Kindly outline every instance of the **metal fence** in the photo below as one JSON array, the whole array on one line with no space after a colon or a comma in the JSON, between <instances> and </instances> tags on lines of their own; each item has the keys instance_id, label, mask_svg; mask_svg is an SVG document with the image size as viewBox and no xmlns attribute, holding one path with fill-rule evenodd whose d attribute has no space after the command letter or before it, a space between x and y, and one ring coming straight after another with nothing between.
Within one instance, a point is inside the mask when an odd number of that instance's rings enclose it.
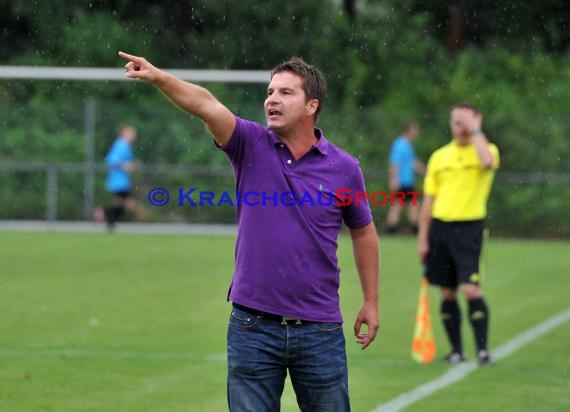
<instances>
[{"instance_id":1,"label":"metal fence","mask_svg":"<svg viewBox=\"0 0 570 412\"><path fill-rule=\"evenodd\" d=\"M40 193L37 189L42 186L27 188L20 188L19 191L31 190L35 191L34 197L43 197L41 204L45 204L45 218L49 221L56 221L60 218L59 212L60 176L67 174L73 174L82 176L82 182L76 184L81 185L81 191L83 214L83 220L91 220L95 206L96 193L105 192L102 184L96 185L96 177L102 178L107 170L106 165L102 163L88 162L58 162L20 161L2 161L0 165L0 172L11 174L25 173L45 176L45 193ZM232 172L230 167L195 166L166 164L146 164L141 176L154 177L153 181L160 181L167 182L172 181L172 176L185 175L187 179L204 178L223 178L226 189L231 190ZM518 187L528 185L566 185L570 183L570 173L540 173L518 172L504 172L498 171L495 182ZM387 173L382 170L366 170L364 171L370 187L376 187L387 179ZM18 200L11 198L0 197L0 211L7 209L1 204ZM27 216L27 218L35 219L39 216ZM372 186L369 182L374 182Z\"/></svg>"}]
</instances>

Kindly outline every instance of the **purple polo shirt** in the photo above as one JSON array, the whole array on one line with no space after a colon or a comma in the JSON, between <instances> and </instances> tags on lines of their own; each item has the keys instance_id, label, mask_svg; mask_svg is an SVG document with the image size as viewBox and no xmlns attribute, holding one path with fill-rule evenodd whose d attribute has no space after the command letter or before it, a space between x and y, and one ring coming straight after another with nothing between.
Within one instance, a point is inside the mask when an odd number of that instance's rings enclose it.
<instances>
[{"instance_id":1,"label":"purple polo shirt","mask_svg":"<svg viewBox=\"0 0 570 412\"><path fill-rule=\"evenodd\" d=\"M271 130L259 124L236 117L236 128L227 145L222 149L230 159L236 180L236 198L244 197L237 207L237 222L238 230L235 253L235 268L228 298L233 302L259 310L288 317L321 322L342 322L338 294L340 269L337 262L337 238L343 221L349 228L360 228L372 222L372 215L367 201L341 206L336 201L347 203L335 193L338 189L345 188L354 192L366 190L358 160L328 141L319 129L314 129L319 142L300 159L296 160L286 144ZM244 195L251 192L246 201Z\"/></svg>"}]
</instances>

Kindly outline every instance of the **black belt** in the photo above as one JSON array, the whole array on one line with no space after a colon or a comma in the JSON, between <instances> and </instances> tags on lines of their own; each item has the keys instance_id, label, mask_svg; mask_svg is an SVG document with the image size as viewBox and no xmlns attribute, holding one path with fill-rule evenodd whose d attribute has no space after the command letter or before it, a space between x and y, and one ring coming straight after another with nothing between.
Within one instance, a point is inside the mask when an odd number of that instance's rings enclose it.
<instances>
[{"instance_id":1,"label":"black belt","mask_svg":"<svg viewBox=\"0 0 570 412\"><path fill-rule=\"evenodd\" d=\"M241 305L236 303L232 303L233 307L237 309L258 317L264 319L278 322L284 325L287 324L301 324L312 323L312 322L300 319L292 318L266 312L261 311Z\"/></svg>"}]
</instances>

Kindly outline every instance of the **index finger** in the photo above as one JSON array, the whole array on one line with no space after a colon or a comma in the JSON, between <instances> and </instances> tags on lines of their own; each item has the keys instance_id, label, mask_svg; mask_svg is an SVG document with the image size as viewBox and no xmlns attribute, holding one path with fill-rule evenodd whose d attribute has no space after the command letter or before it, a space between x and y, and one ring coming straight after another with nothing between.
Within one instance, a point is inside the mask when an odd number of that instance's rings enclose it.
<instances>
[{"instance_id":1,"label":"index finger","mask_svg":"<svg viewBox=\"0 0 570 412\"><path fill-rule=\"evenodd\" d=\"M143 59L140 57L136 56L119 51L118 54L120 57L126 60L137 62L139 62Z\"/></svg>"},{"instance_id":2,"label":"index finger","mask_svg":"<svg viewBox=\"0 0 570 412\"><path fill-rule=\"evenodd\" d=\"M357 318L356 323L355 321L354 328L355 336L357 336L360 332L362 325L363 321Z\"/></svg>"},{"instance_id":3,"label":"index finger","mask_svg":"<svg viewBox=\"0 0 570 412\"><path fill-rule=\"evenodd\" d=\"M365 349L372 343L373 339L367 339L362 343L362 348L360 349L364 350Z\"/></svg>"}]
</instances>

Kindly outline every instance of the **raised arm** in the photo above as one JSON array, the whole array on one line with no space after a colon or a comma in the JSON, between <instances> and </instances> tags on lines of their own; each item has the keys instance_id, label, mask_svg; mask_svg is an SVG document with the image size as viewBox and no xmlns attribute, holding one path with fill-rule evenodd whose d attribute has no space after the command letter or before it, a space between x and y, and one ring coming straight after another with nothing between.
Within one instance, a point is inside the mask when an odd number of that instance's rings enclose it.
<instances>
[{"instance_id":1,"label":"raised arm","mask_svg":"<svg viewBox=\"0 0 570 412\"><path fill-rule=\"evenodd\" d=\"M350 229L350 233L352 240L355 261L360 280L364 301L358 313L354 328L354 332L357 339L357 343L361 344L363 349L369 346L375 338L380 324L379 320L378 301L379 277L379 250L377 234L373 222L362 228L356 229ZM363 324L368 325L368 333L363 333L361 330Z\"/></svg>"},{"instance_id":2,"label":"raised arm","mask_svg":"<svg viewBox=\"0 0 570 412\"><path fill-rule=\"evenodd\" d=\"M482 125L482 115L471 110L464 110L464 119L463 121L471 136L471 140L476 149L478 157L483 168L488 169L492 168L495 162L493 156L489 147L489 143L485 135L481 129Z\"/></svg>"},{"instance_id":3,"label":"raised arm","mask_svg":"<svg viewBox=\"0 0 570 412\"><path fill-rule=\"evenodd\" d=\"M471 132L471 136L472 142L476 149L478 157L480 161L482 166L486 169L492 168L494 164L494 159L492 154L489 148L489 143L484 133L480 129L476 129Z\"/></svg>"},{"instance_id":4,"label":"raised arm","mask_svg":"<svg viewBox=\"0 0 570 412\"><path fill-rule=\"evenodd\" d=\"M188 113L201 119L206 125L218 145L223 147L227 144L232 135L236 125L236 119L232 112L221 103L206 89L179 79L172 75L155 67L143 57L134 56L120 51L118 55L129 62L125 66L126 76L135 79L139 79L156 87L181 109Z\"/></svg>"}]
</instances>

